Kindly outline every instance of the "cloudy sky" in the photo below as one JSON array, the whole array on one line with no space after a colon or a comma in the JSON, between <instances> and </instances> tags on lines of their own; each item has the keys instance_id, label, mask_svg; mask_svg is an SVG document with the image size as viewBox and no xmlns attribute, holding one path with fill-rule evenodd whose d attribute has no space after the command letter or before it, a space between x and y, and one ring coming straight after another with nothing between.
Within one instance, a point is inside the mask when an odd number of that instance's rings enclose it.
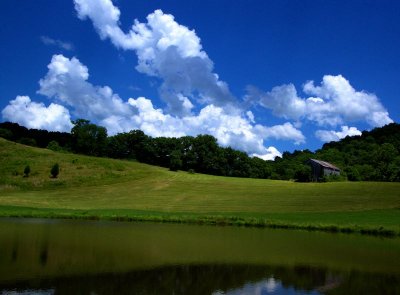
<instances>
[{"instance_id":1,"label":"cloudy sky","mask_svg":"<svg viewBox=\"0 0 400 295\"><path fill-rule=\"evenodd\" d=\"M58 1L42 0L28 1L2 0L0 4L0 109L2 121L13 121L30 128L64 131L70 131L72 119L85 118L108 129L109 134L139 129L152 136L174 136L210 134L216 137L221 145L230 146L265 159L271 159L282 152L308 148L314 150L324 143L400 120L400 108L397 97L400 92L400 1L322 1L204 0L200 1L122 0L72 0Z\"/></svg>"}]
</instances>

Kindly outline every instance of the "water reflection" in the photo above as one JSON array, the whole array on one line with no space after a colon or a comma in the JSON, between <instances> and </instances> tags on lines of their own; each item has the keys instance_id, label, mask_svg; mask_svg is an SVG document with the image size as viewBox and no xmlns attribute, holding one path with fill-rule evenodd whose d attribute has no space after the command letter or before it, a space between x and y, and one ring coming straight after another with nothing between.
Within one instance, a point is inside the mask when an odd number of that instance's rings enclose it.
<instances>
[{"instance_id":1,"label":"water reflection","mask_svg":"<svg viewBox=\"0 0 400 295\"><path fill-rule=\"evenodd\" d=\"M308 291L297 289L290 286L284 288L283 283L276 279L272 277L255 283L247 283L242 287L236 289L225 291L219 290L211 294L214 295L255 295L278 294L306 294L315 295L320 293L316 291Z\"/></svg>"},{"instance_id":2,"label":"water reflection","mask_svg":"<svg viewBox=\"0 0 400 295\"><path fill-rule=\"evenodd\" d=\"M46 280L32 280L25 282L20 282L12 286L2 285L3 291L13 289L13 294L26 294L31 291L40 294L195 294L255 294L295 294L319 294L315 291L309 292L303 291L295 286L293 282L283 282L270 276L274 269L258 266L176 266L157 269L118 274L108 274L96 276L87 276L71 278L61 278Z\"/></svg>"},{"instance_id":3,"label":"water reflection","mask_svg":"<svg viewBox=\"0 0 400 295\"><path fill-rule=\"evenodd\" d=\"M5 295L51 295L55 294L55 290L52 289L48 290L37 290L30 289L21 291L15 290L3 290L0 294Z\"/></svg>"},{"instance_id":4,"label":"water reflection","mask_svg":"<svg viewBox=\"0 0 400 295\"><path fill-rule=\"evenodd\" d=\"M241 228L158 224L52 221L2 219L0 223L0 294L195 294L236 294L400 294L400 239L382 239L364 236Z\"/></svg>"},{"instance_id":5,"label":"water reflection","mask_svg":"<svg viewBox=\"0 0 400 295\"><path fill-rule=\"evenodd\" d=\"M1 294L113 294L207 294L220 295L224 294L235 295L239 294L250 295L279 294L399 294L400 277L388 276L369 277L361 273L352 273L348 274L340 273L334 274L326 270L316 269L271 267L249 265L245 266L219 265L203 265L201 266L173 266L148 270L136 271L125 273L114 273L97 275L44 279L36 279L5 284L0 284Z\"/></svg>"}]
</instances>

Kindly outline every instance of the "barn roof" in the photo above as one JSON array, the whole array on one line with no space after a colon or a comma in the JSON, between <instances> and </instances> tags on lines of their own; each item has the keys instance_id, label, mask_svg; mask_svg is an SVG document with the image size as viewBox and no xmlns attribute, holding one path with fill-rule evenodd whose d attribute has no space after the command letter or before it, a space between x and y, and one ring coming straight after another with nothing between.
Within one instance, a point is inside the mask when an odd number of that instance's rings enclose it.
<instances>
[{"instance_id":1,"label":"barn roof","mask_svg":"<svg viewBox=\"0 0 400 295\"><path fill-rule=\"evenodd\" d=\"M314 159L311 159L309 160L315 162L324 167L327 168L335 170L339 170L339 171L341 170L337 167L328 162L323 161Z\"/></svg>"}]
</instances>

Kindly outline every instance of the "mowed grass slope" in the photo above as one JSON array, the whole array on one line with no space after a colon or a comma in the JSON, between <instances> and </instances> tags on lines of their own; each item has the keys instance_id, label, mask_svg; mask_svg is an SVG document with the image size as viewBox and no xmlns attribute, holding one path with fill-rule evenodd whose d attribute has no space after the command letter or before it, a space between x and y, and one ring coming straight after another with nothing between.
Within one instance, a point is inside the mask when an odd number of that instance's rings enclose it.
<instances>
[{"instance_id":1,"label":"mowed grass slope","mask_svg":"<svg viewBox=\"0 0 400 295\"><path fill-rule=\"evenodd\" d=\"M0 216L81 217L144 220L157 220L189 222L231 223L332 230L400 233L400 183L349 182L323 183L299 183L284 181L220 177L182 172L172 172L167 169L134 162L91 157L54 152L49 150L33 148L10 142L0 138ZM50 179L50 168L55 163L59 163L61 169L58 179ZM25 165L30 165L31 173L29 177L22 177Z\"/></svg>"}]
</instances>

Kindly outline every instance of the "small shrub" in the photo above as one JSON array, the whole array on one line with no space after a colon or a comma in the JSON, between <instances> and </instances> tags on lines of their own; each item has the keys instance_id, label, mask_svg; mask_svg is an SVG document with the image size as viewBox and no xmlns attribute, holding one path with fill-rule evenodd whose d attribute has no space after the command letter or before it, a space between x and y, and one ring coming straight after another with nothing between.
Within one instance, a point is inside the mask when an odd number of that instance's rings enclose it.
<instances>
[{"instance_id":1,"label":"small shrub","mask_svg":"<svg viewBox=\"0 0 400 295\"><path fill-rule=\"evenodd\" d=\"M322 180L320 181L323 182L336 182L345 181L348 179L343 175L339 175L333 174L331 175L327 175L323 176Z\"/></svg>"},{"instance_id":2,"label":"small shrub","mask_svg":"<svg viewBox=\"0 0 400 295\"><path fill-rule=\"evenodd\" d=\"M47 149L49 149L53 151L61 151L62 149L57 141L53 140L52 142L51 140L47 146Z\"/></svg>"},{"instance_id":3,"label":"small shrub","mask_svg":"<svg viewBox=\"0 0 400 295\"><path fill-rule=\"evenodd\" d=\"M29 177L29 175L31 171L30 167L31 166L27 165L24 170L24 177Z\"/></svg>"},{"instance_id":4,"label":"small shrub","mask_svg":"<svg viewBox=\"0 0 400 295\"><path fill-rule=\"evenodd\" d=\"M195 174L195 173L194 169L189 169L188 172L190 174Z\"/></svg>"},{"instance_id":5,"label":"small shrub","mask_svg":"<svg viewBox=\"0 0 400 295\"><path fill-rule=\"evenodd\" d=\"M53 165L50 172L52 176L52 178L57 178L60 169L59 168L59 164L57 163Z\"/></svg>"},{"instance_id":6,"label":"small shrub","mask_svg":"<svg viewBox=\"0 0 400 295\"><path fill-rule=\"evenodd\" d=\"M24 177L29 177L29 173L31 173L31 167L28 166L30 165L26 165L24 171Z\"/></svg>"}]
</instances>

